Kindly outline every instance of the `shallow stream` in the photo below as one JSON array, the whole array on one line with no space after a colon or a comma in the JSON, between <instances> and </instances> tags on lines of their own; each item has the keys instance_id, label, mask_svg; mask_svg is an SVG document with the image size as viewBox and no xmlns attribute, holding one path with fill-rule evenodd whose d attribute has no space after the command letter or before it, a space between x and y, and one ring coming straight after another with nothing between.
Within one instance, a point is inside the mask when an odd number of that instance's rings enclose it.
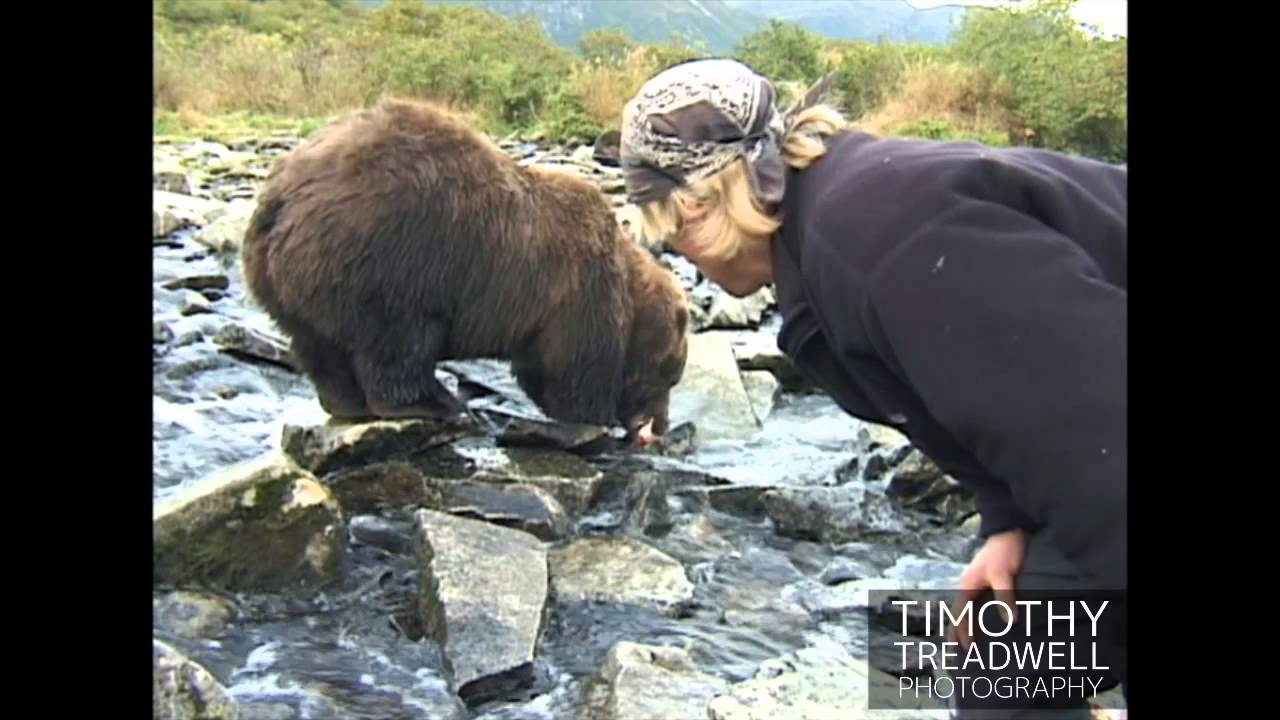
<instances>
[{"instance_id":1,"label":"shallow stream","mask_svg":"<svg viewBox=\"0 0 1280 720\"><path fill-rule=\"evenodd\" d=\"M782 535L768 517L719 511L678 492L670 495L671 529L643 540L680 562L695 588L693 601L677 616L630 606L553 603L532 687L521 694L467 709L450 693L440 651L416 629L412 609L418 575L413 556L382 543L351 542L345 570L334 584L309 597L225 596L230 611L212 632L180 633L178 604L167 590L156 589L156 635L207 668L239 702L243 719L335 718L385 720L441 718L578 719L584 681L599 668L614 641L685 645L700 670L735 683L751 677L762 662L807 645L819 635L840 643L857 657L866 657L863 614L824 612L812 593L844 577L934 580L955 576L969 549L971 531L903 517L899 530L860 541L833 543ZM289 368L223 351L217 339L231 326L276 334L267 318L247 302L233 254L218 254L195 242L189 228L156 240L154 255L154 497L157 501L211 473L277 448L283 424L320 424L325 420L307 380ZM780 393L760 432L752 440L704 442L678 459L683 465L740 485L823 486L858 484L882 490L892 473L866 481L865 428L820 394ZM361 517L356 522L380 524L391 537L408 538L413 518L390 512L378 518ZM580 535L616 533L617 518L606 514L581 517L575 530ZM510 381L488 364L475 366L493 384L510 386ZM777 324L771 319L758 329L735 331L771 339ZM672 417L672 424L697 423L699 418Z\"/></svg>"}]
</instances>

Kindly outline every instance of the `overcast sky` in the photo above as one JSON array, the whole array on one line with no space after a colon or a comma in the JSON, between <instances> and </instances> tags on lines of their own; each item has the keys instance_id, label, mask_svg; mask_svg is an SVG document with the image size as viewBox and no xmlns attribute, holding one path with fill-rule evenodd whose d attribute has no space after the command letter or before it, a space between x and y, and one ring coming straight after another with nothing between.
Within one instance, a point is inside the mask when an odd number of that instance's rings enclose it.
<instances>
[{"instance_id":1,"label":"overcast sky","mask_svg":"<svg viewBox=\"0 0 1280 720\"><path fill-rule=\"evenodd\" d=\"M1075 13L1078 20L1098 26L1103 33L1127 36L1127 0L1078 0ZM990 5L1013 4L1007 0L906 0L913 6L924 9L946 5Z\"/></svg>"}]
</instances>

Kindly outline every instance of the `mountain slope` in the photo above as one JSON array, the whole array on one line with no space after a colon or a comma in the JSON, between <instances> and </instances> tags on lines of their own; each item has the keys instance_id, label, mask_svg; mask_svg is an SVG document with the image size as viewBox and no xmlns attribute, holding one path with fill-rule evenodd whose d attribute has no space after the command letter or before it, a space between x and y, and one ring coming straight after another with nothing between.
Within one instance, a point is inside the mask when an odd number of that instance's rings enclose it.
<instances>
[{"instance_id":1,"label":"mountain slope","mask_svg":"<svg viewBox=\"0 0 1280 720\"><path fill-rule=\"evenodd\" d=\"M632 40L645 43L666 42L678 33L713 53L730 54L739 40L773 17L798 24L826 37L873 41L882 38L892 41L936 44L944 42L965 11L961 6L947 6L925 10L916 9L904 0L423 0L435 4L467 4L485 7L507 16L532 15L538 19L547 35L564 47L575 48L579 38L588 31L611 27L621 28ZM367 7L380 6L383 0L359 0Z\"/></svg>"},{"instance_id":2,"label":"mountain slope","mask_svg":"<svg viewBox=\"0 0 1280 720\"><path fill-rule=\"evenodd\" d=\"M762 24L762 19L747 11L732 8L721 0L440 0L447 3L476 4L509 16L530 14L538 18L547 34L557 43L567 47L574 47L579 37L587 31L608 27L620 27L632 40L647 43L669 41L676 32L703 44L709 52L728 53L742 36L751 32Z\"/></svg>"},{"instance_id":3,"label":"mountain slope","mask_svg":"<svg viewBox=\"0 0 1280 720\"><path fill-rule=\"evenodd\" d=\"M947 6L924 10L916 9L904 0L724 0L728 7L760 16L794 22L827 37L874 41L882 37L891 41L936 44L945 43L950 32L963 15L964 8L960 6Z\"/></svg>"}]
</instances>

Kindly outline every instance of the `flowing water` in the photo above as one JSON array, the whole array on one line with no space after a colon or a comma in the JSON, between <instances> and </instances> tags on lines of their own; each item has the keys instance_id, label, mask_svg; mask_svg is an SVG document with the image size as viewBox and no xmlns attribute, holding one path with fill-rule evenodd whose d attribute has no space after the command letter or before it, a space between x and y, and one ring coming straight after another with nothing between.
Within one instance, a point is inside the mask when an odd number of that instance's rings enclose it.
<instances>
[{"instance_id":1,"label":"flowing water","mask_svg":"<svg viewBox=\"0 0 1280 720\"><path fill-rule=\"evenodd\" d=\"M242 596L225 598L234 609L217 632L187 637L164 618L173 605L166 591L156 590L156 635L206 667L241 703L242 718L342 718L392 720L403 718L575 718L584 680L599 668L614 641L686 645L700 670L735 682L750 678L762 661L785 654L820 636L837 640L857 656L865 656L865 622L860 614L813 611L810 597L824 574L852 566L852 576L885 577L915 566L931 577L952 572L968 550L968 532L941 528L920 535L902 534L873 542L825 543L781 536L767 519L716 512L679 493L672 495L672 530L644 540L682 563L696 587L693 603L676 617L635 607L558 604L550 613L533 686L522 694L467 710L449 691L440 652L423 637L411 610L418 576L411 554L376 544L352 543L345 571L333 585L306 597ZM209 252L182 230L155 247L153 280L156 333L153 397L154 498L158 500L212 472L277 448L283 423L321 423L325 420L307 380L286 367L247 360L221 351L213 339L229 324L275 333L271 325L246 299L235 260ZM753 440L701 444L681 461L736 484L825 486L864 482L855 471L861 425L819 394L783 394ZM380 519L390 535L405 538L411 531L410 517L389 515ZM203 289L165 289L173 280L210 275ZM771 334L776 326L767 325L750 333ZM583 519L582 532L600 518ZM672 418L675 424L697 418Z\"/></svg>"}]
</instances>

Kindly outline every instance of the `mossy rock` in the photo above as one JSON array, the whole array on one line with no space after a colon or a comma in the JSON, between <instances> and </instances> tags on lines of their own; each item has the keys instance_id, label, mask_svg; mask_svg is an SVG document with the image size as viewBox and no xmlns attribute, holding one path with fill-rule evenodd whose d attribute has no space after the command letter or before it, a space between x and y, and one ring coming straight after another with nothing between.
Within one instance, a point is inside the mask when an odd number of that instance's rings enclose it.
<instances>
[{"instance_id":1,"label":"mossy rock","mask_svg":"<svg viewBox=\"0 0 1280 720\"><path fill-rule=\"evenodd\" d=\"M330 579L338 569L342 549L343 521L340 508L332 493L311 474L276 452L211 475L165 503L158 504L153 512L154 584L178 586L190 585L228 591L266 591L312 588Z\"/></svg>"}]
</instances>

